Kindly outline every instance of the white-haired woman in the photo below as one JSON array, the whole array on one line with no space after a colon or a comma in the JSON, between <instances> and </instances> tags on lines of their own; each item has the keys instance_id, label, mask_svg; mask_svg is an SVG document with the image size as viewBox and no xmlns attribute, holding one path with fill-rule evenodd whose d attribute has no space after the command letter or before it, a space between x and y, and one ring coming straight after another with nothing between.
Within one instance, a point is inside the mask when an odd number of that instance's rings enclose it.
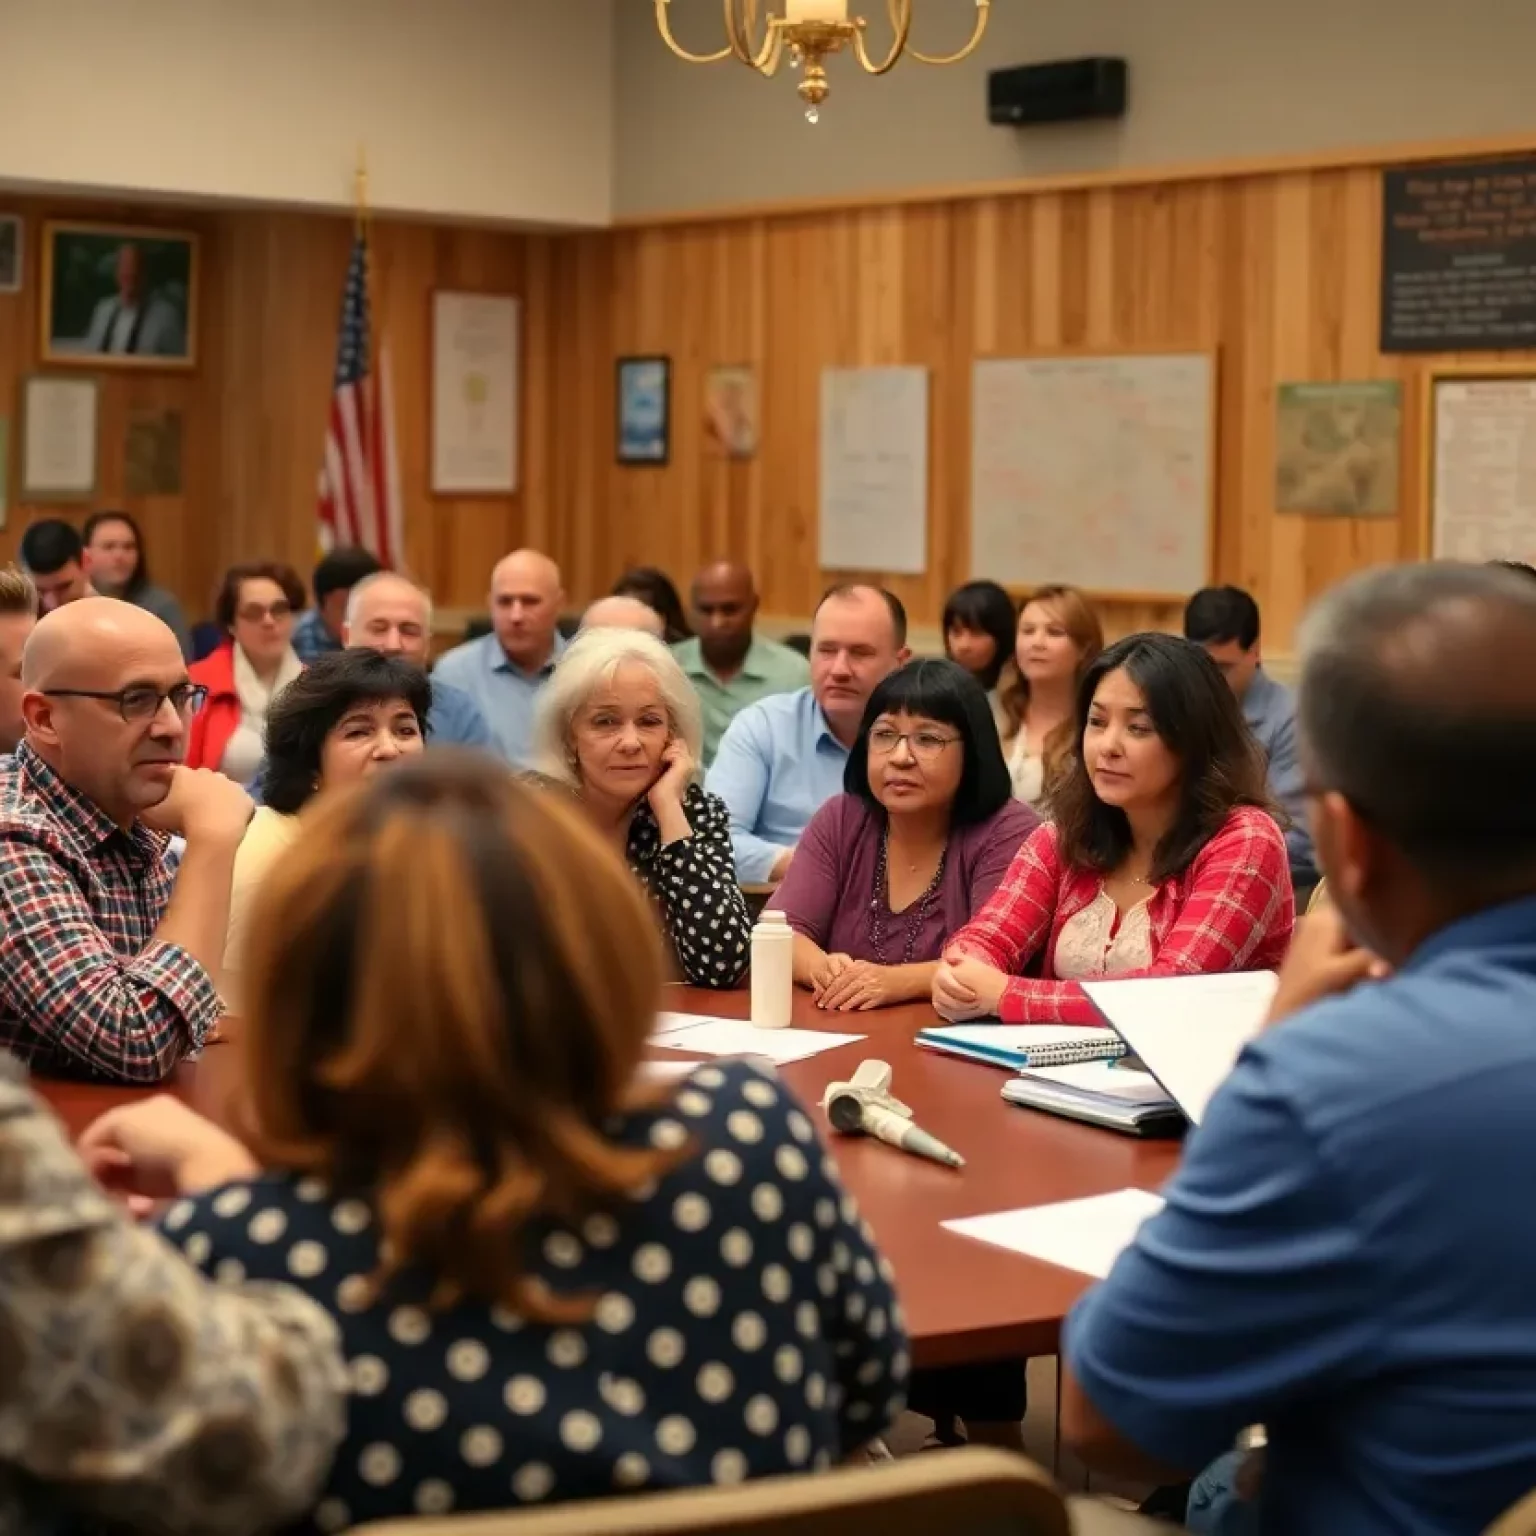
<instances>
[{"instance_id":1,"label":"white-haired woman","mask_svg":"<svg viewBox=\"0 0 1536 1536\"><path fill-rule=\"evenodd\" d=\"M612 841L657 904L685 981L694 985L722 989L737 985L749 960L750 918L735 876L727 808L696 782L702 738L701 709L694 689L667 647L648 633L599 627L582 633L566 649L539 698L534 729L535 767L544 776L573 790L596 826Z\"/></svg>"}]
</instances>

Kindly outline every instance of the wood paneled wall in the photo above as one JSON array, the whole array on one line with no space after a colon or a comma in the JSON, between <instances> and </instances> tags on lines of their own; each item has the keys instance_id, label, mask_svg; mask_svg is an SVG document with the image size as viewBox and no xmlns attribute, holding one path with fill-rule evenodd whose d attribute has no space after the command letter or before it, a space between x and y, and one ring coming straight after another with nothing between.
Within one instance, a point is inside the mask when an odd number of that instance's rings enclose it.
<instances>
[{"instance_id":1,"label":"wood paneled wall","mask_svg":"<svg viewBox=\"0 0 1536 1536\"><path fill-rule=\"evenodd\" d=\"M193 211L0 198L0 212L20 212L26 219L26 283L20 295L0 295L0 413L12 421L11 511L0 541L0 558L11 558L25 523L41 515L81 519L91 508L19 504L20 381L38 365L42 222L52 216L195 229L201 239L197 366L184 372L103 369L98 506L126 506L141 520L156 577L179 593L194 613L205 613L219 572L235 560L263 556L289 560L307 577L316 555L316 484L333 371L339 310L353 227L346 217L247 210ZM518 496L433 498L428 491L430 412L430 294L435 287L523 294L528 239L514 232L377 221L372 230L374 318L391 351L409 563L445 606L481 608L490 564L519 540L521 511ZM134 409L173 408L184 414L183 492L177 497L129 498L124 491L126 425Z\"/></svg>"},{"instance_id":2,"label":"wood paneled wall","mask_svg":"<svg viewBox=\"0 0 1536 1536\"><path fill-rule=\"evenodd\" d=\"M530 267L530 305L555 344L528 362L545 381L544 399L529 398L528 438L546 438L539 482L529 481L529 516L581 595L600 590L627 560L658 562L682 577L713 556L730 555L755 567L768 614L805 615L829 576L817 567L818 375L825 365L921 364L931 370L929 571L891 580L918 624L936 625L947 591L969 577L970 371L974 358L1078 347L1217 351L1220 387L1216 578L1249 587L1262 603L1270 649L1286 653L1300 612L1312 595L1361 565L1416 556L1422 495L1420 379L1431 361L1378 352L1380 168L1364 167L984 197L968 201L662 225L565 240ZM1396 519L1348 519L1275 514L1272 415L1280 381L1397 379L1405 383L1404 499ZM673 457L666 468L620 468L613 463L614 357L629 353L668 353L673 361ZM704 374L714 364L755 363L762 396L762 448L753 462L728 464L706 454L701 403ZM1109 631L1178 623L1178 610L1105 603Z\"/></svg>"},{"instance_id":3,"label":"wood paneled wall","mask_svg":"<svg viewBox=\"0 0 1536 1536\"><path fill-rule=\"evenodd\" d=\"M920 628L936 624L946 592L969 576L970 368L975 357L1074 347L1208 349L1219 354L1219 457L1215 577L1248 586L1262 602L1270 650L1284 655L1308 599L1359 566L1419 554L1424 372L1440 358L1386 357L1377 352L1380 168L1368 165L982 196L939 203L714 219L564 236L379 222L374 231L375 313L392 347L410 562L446 608L479 609L494 558L523 541L547 549L562 563L573 603L600 594L627 562L660 563L683 585L702 562L729 555L755 568L769 617L803 619L830 575L817 567L819 373L826 365L921 364L932 370L929 571L891 580ZM144 521L156 570L200 613L220 569L234 559L270 553L307 568L313 558L315 485L351 224L343 217L245 210L174 212L160 219L203 232L199 365L192 374L103 372L102 504L122 503L123 428L133 407L172 405L186 414L184 494L129 504ZM516 496L439 499L428 494L430 292L453 286L523 295L522 489ZM1284 380L1402 379L1406 414L1402 508L1394 519L1344 519L1275 514L1273 500L1274 387ZM665 468L628 468L614 463L615 359L646 352L673 358L672 456ZM19 377L36 366L39 225L50 211L152 223L143 210L28 203L28 281L21 296L0 296L0 412L15 419ZM763 438L755 460L732 464L707 453L702 416L703 377L711 365L749 362L759 369ZM1105 603L1109 630L1177 623L1177 610ZM8 556L30 511L14 505L0 553Z\"/></svg>"}]
</instances>

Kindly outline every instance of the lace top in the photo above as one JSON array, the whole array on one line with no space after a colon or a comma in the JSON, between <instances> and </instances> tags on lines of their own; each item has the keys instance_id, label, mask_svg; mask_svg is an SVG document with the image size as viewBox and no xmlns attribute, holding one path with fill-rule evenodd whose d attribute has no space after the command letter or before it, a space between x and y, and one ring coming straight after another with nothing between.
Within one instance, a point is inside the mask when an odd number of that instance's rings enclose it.
<instances>
[{"instance_id":1,"label":"lace top","mask_svg":"<svg viewBox=\"0 0 1536 1536\"><path fill-rule=\"evenodd\" d=\"M1147 899L1139 903L1127 913L1120 914L1113 899L1101 888L1094 900L1067 920L1058 937L1052 970L1059 980L1093 980L1145 969L1153 965L1154 951Z\"/></svg>"}]
</instances>

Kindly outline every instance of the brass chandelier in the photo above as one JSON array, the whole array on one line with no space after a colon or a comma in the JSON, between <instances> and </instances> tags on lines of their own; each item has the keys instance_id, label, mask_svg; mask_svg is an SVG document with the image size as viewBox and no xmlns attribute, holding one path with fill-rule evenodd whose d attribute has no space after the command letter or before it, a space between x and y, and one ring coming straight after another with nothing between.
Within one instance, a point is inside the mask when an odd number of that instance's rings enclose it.
<instances>
[{"instance_id":1,"label":"brass chandelier","mask_svg":"<svg viewBox=\"0 0 1536 1536\"><path fill-rule=\"evenodd\" d=\"M733 57L768 77L774 75L787 54L791 68L802 72L797 91L806 104L806 118L814 124L830 89L824 60L849 48L862 68L871 75L884 75L905 55L932 66L958 63L977 49L987 26L991 0L975 0L977 14L971 39L957 52L944 56L927 55L908 45L914 0L885 0L894 36L889 52L883 57L872 56L866 41L867 20L848 16L849 0L783 0L784 15L766 15L766 29L759 38L760 0L723 0L727 46L712 54L695 54L680 46L673 35L669 17L670 0L655 0L658 28L671 51L690 63L712 63Z\"/></svg>"}]
</instances>

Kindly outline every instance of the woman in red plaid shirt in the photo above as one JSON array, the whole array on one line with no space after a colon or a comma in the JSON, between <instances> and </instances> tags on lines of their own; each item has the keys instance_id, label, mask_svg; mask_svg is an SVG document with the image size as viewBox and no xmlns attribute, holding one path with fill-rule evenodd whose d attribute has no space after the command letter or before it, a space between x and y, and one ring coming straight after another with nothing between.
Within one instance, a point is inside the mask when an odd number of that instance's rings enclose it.
<instances>
[{"instance_id":1,"label":"woman in red plaid shirt","mask_svg":"<svg viewBox=\"0 0 1536 1536\"><path fill-rule=\"evenodd\" d=\"M1295 917L1285 843L1266 792L1264 763L1230 688L1202 648L1175 636L1139 633L1110 646L1085 675L1077 701L1076 760L1049 804L1053 821L1030 835L992 899L950 942L933 984L934 1008L951 1021L996 1016L1009 1023L1098 1023L1079 982L1110 977L1215 973L1276 967L1287 950Z\"/></svg>"}]
</instances>

